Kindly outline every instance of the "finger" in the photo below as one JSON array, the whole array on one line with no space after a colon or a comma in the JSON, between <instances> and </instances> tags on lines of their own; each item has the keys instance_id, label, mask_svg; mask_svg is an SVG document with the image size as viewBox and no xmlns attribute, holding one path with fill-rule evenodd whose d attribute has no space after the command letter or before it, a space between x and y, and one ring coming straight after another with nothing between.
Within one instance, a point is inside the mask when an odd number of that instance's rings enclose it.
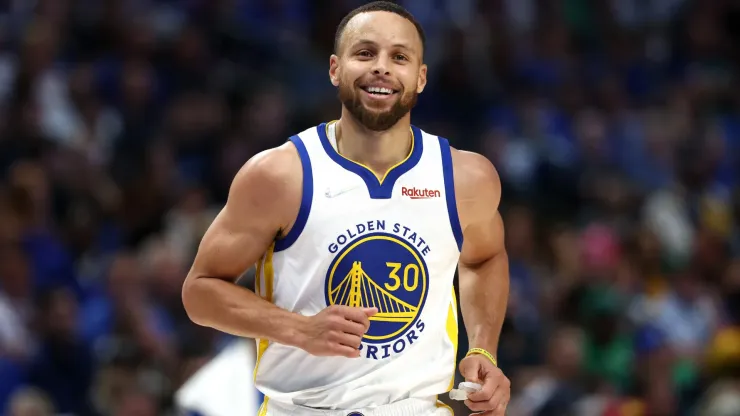
<instances>
[{"instance_id":1,"label":"finger","mask_svg":"<svg viewBox=\"0 0 740 416\"><path fill-rule=\"evenodd\" d=\"M342 333L338 335L337 340L340 344L356 349L359 349L362 340L361 336L346 333Z\"/></svg>"},{"instance_id":2,"label":"finger","mask_svg":"<svg viewBox=\"0 0 740 416\"><path fill-rule=\"evenodd\" d=\"M465 381L477 383L480 383L479 372L480 374L480 364L476 361L467 360L463 360L460 364L459 369L460 373L465 379Z\"/></svg>"},{"instance_id":3,"label":"finger","mask_svg":"<svg viewBox=\"0 0 740 416\"><path fill-rule=\"evenodd\" d=\"M509 393L508 389L504 386L499 386L496 390L493 395L488 402L490 404L489 408L498 412L500 409L505 410L505 406L509 398Z\"/></svg>"},{"instance_id":4,"label":"finger","mask_svg":"<svg viewBox=\"0 0 740 416\"><path fill-rule=\"evenodd\" d=\"M357 308L347 307L340 310L345 319L359 323L363 325L366 331L370 325L370 321L368 316L363 309Z\"/></svg>"},{"instance_id":5,"label":"finger","mask_svg":"<svg viewBox=\"0 0 740 416\"><path fill-rule=\"evenodd\" d=\"M361 338L366 333L366 329L363 324L349 320L345 320L340 323L339 329L345 333L355 335Z\"/></svg>"},{"instance_id":6,"label":"finger","mask_svg":"<svg viewBox=\"0 0 740 416\"><path fill-rule=\"evenodd\" d=\"M341 356L349 358L356 358L360 356L361 352L357 349L344 345L336 343L338 344L332 344L329 350L330 354L336 356Z\"/></svg>"},{"instance_id":7,"label":"finger","mask_svg":"<svg viewBox=\"0 0 740 416\"><path fill-rule=\"evenodd\" d=\"M361 336L350 334L345 333L340 331L333 331L327 334L327 339L330 343L344 345L351 348L355 349L359 349L362 340Z\"/></svg>"},{"instance_id":8,"label":"finger","mask_svg":"<svg viewBox=\"0 0 740 416\"><path fill-rule=\"evenodd\" d=\"M472 402L486 402L490 400L494 395L494 393L497 389L497 384L494 379L486 379L482 384L482 389L476 392L468 393L468 399Z\"/></svg>"},{"instance_id":9,"label":"finger","mask_svg":"<svg viewBox=\"0 0 740 416\"><path fill-rule=\"evenodd\" d=\"M498 383L495 388L495 390L491 396L486 400L477 401L472 398L473 394L469 394L466 403L472 410L483 411L493 411L494 415L505 415L506 406L510 398L510 389L508 385L508 379L506 379L506 383Z\"/></svg>"},{"instance_id":10,"label":"finger","mask_svg":"<svg viewBox=\"0 0 740 416\"><path fill-rule=\"evenodd\" d=\"M365 313L367 317L371 317L377 314L378 313L378 309L374 307L372 308L363 308L363 312Z\"/></svg>"},{"instance_id":11,"label":"finger","mask_svg":"<svg viewBox=\"0 0 740 416\"><path fill-rule=\"evenodd\" d=\"M488 402L473 402L469 400L465 400L464 403L469 409L475 412L482 412L486 411L491 410L489 406Z\"/></svg>"}]
</instances>

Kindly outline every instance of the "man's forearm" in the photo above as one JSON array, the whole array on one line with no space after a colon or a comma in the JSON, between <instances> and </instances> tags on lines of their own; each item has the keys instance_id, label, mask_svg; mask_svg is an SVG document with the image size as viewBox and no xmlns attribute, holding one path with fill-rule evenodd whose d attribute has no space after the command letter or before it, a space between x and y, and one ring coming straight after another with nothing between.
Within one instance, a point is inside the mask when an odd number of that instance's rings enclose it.
<instances>
[{"instance_id":1,"label":"man's forearm","mask_svg":"<svg viewBox=\"0 0 740 416\"><path fill-rule=\"evenodd\" d=\"M483 348L496 357L500 334L506 313L509 291L509 281L508 258L505 252L502 252L478 265L470 266L460 264L459 271L460 302L464 321L468 336L470 348Z\"/></svg>"},{"instance_id":2,"label":"man's forearm","mask_svg":"<svg viewBox=\"0 0 740 416\"><path fill-rule=\"evenodd\" d=\"M300 330L306 318L301 315L284 310L265 300L249 290L227 281L215 278L196 278L186 284L183 288L183 303L190 319L196 324L213 328L223 332L242 337L266 339L286 345L297 346L300 336Z\"/></svg>"}]
</instances>

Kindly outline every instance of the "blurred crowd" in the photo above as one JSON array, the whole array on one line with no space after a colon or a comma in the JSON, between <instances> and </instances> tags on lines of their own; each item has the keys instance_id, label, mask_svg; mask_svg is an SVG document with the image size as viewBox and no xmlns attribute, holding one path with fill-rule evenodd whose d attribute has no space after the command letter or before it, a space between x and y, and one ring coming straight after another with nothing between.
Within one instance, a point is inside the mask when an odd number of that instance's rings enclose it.
<instances>
[{"instance_id":1,"label":"blurred crowd","mask_svg":"<svg viewBox=\"0 0 740 416\"><path fill-rule=\"evenodd\" d=\"M447 137L459 148L482 152L495 163L504 184L502 212L506 225L512 289L499 352L500 365L514 383L509 414L524 416L728 416L740 414L740 49L740 8L731 0L402 0L427 30L430 83L413 114L414 125ZM188 322L179 292L202 234L224 202L233 174L256 152L282 143L290 134L338 117L340 107L327 73L336 23L363 0L0 0L0 409L8 416L80 415L143 416L173 414L172 392L232 339ZM463 328L460 355L468 348Z\"/></svg>"}]
</instances>

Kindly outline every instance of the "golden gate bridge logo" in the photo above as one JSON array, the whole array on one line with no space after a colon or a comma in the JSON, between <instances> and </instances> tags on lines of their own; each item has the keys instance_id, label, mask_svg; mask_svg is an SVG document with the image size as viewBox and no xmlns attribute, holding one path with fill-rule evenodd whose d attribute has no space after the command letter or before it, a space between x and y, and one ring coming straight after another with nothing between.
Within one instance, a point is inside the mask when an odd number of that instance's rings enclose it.
<instances>
[{"instance_id":1,"label":"golden gate bridge logo","mask_svg":"<svg viewBox=\"0 0 740 416\"><path fill-rule=\"evenodd\" d=\"M370 319L372 320L398 322L410 322L415 318L418 308L403 301L382 288L366 274L362 268L362 262L355 261L351 270L337 287L330 292L330 298L334 300L333 304L345 305L355 307L369 308L376 307L380 312Z\"/></svg>"},{"instance_id":2,"label":"golden gate bridge logo","mask_svg":"<svg viewBox=\"0 0 740 416\"><path fill-rule=\"evenodd\" d=\"M418 251L411 245L394 235L382 233L377 233L365 236L347 244L345 248L337 254L328 271L326 283L326 296L327 304L366 308L377 308L378 313L371 318L371 326L364 338L367 342L387 342L400 335L416 321L423 306L427 291L428 281L428 273L426 265Z\"/></svg>"}]
</instances>

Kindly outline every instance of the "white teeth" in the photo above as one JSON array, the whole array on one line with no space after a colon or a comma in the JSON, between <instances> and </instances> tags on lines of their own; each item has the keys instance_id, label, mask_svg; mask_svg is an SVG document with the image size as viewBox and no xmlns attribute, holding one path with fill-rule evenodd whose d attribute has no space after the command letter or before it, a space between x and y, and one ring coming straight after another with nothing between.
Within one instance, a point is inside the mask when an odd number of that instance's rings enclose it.
<instances>
[{"instance_id":1,"label":"white teeth","mask_svg":"<svg viewBox=\"0 0 740 416\"><path fill-rule=\"evenodd\" d=\"M379 87L368 87L367 90L371 93L391 94L394 92L391 89Z\"/></svg>"}]
</instances>

